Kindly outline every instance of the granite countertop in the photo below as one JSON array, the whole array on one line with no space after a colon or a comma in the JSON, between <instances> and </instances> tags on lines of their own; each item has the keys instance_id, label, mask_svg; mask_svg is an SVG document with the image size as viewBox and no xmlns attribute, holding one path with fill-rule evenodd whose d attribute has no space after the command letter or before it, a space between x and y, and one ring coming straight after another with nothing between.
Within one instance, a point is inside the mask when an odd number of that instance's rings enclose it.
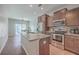
<instances>
[{"instance_id":1,"label":"granite countertop","mask_svg":"<svg viewBox=\"0 0 79 59\"><path fill-rule=\"evenodd\" d=\"M79 34L75 34L67 33L65 35L75 36L79 37Z\"/></svg>"},{"instance_id":2,"label":"granite countertop","mask_svg":"<svg viewBox=\"0 0 79 59\"><path fill-rule=\"evenodd\" d=\"M27 39L31 41L33 41L38 39L47 38L45 37L50 37L50 35L48 35L40 33L29 33L27 34L24 32L21 34Z\"/></svg>"}]
</instances>

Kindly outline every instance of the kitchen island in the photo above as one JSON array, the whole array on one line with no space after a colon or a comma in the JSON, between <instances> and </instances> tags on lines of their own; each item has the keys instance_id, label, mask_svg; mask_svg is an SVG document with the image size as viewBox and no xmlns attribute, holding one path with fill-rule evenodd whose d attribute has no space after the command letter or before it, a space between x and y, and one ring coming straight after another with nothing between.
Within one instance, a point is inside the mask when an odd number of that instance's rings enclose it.
<instances>
[{"instance_id":1,"label":"kitchen island","mask_svg":"<svg viewBox=\"0 0 79 59\"><path fill-rule=\"evenodd\" d=\"M26 53L26 54L31 55L48 55L50 51L49 50L49 45L50 39L50 35L47 35L39 33L27 33L29 34L25 33L23 33L21 34L22 38L21 36L22 42L22 46L24 49Z\"/></svg>"}]
</instances>

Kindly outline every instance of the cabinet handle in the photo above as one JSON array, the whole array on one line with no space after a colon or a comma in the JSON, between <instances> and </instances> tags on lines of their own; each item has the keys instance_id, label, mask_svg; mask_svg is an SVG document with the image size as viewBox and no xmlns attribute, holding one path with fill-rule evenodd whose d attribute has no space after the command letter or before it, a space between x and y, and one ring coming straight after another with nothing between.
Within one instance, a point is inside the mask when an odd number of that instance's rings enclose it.
<instances>
[{"instance_id":1,"label":"cabinet handle","mask_svg":"<svg viewBox=\"0 0 79 59\"><path fill-rule=\"evenodd\" d=\"M46 44L46 41L43 41L43 44Z\"/></svg>"}]
</instances>

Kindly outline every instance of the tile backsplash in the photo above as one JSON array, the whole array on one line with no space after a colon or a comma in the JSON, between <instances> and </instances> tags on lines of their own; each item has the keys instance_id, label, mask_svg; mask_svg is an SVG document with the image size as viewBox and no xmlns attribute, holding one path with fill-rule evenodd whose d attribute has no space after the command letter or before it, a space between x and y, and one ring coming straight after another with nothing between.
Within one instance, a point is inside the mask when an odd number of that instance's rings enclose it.
<instances>
[{"instance_id":1,"label":"tile backsplash","mask_svg":"<svg viewBox=\"0 0 79 59\"><path fill-rule=\"evenodd\" d=\"M75 34L79 34L79 26L69 26L67 30L68 30L68 33Z\"/></svg>"}]
</instances>

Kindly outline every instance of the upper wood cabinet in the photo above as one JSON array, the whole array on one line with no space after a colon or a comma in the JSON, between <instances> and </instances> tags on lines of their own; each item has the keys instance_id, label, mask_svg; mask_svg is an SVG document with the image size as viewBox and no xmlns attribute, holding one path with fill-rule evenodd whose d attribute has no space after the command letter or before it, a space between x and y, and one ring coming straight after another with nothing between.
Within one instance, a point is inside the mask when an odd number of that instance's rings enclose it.
<instances>
[{"instance_id":1,"label":"upper wood cabinet","mask_svg":"<svg viewBox=\"0 0 79 59\"><path fill-rule=\"evenodd\" d=\"M79 8L74 8L76 9L69 10L66 15L66 23L68 26L71 25L79 25Z\"/></svg>"},{"instance_id":2,"label":"upper wood cabinet","mask_svg":"<svg viewBox=\"0 0 79 59\"><path fill-rule=\"evenodd\" d=\"M51 27L52 26L53 16L49 16L48 19L48 27Z\"/></svg>"},{"instance_id":3,"label":"upper wood cabinet","mask_svg":"<svg viewBox=\"0 0 79 59\"><path fill-rule=\"evenodd\" d=\"M54 18L52 19L56 20L59 20L65 18L67 10L67 8L65 8L60 10L59 10L55 12L54 13Z\"/></svg>"},{"instance_id":4,"label":"upper wood cabinet","mask_svg":"<svg viewBox=\"0 0 79 59\"><path fill-rule=\"evenodd\" d=\"M43 15L38 17L38 24L41 23L42 23L43 32L42 30L43 34L44 33L49 30L48 25L48 19L49 15L45 14Z\"/></svg>"}]
</instances>

